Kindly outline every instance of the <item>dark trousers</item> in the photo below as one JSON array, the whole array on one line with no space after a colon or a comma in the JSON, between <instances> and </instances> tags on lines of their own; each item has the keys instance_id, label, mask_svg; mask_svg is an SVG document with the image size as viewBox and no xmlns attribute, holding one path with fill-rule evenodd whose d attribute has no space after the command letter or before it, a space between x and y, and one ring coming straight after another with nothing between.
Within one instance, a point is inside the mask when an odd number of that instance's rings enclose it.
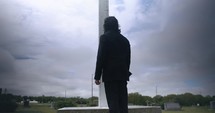
<instances>
[{"instance_id":1,"label":"dark trousers","mask_svg":"<svg viewBox=\"0 0 215 113\"><path fill-rule=\"evenodd\" d=\"M127 85L127 81L107 81L109 82L104 82L105 89L107 101L109 109L109 113L128 113L128 98Z\"/></svg>"}]
</instances>

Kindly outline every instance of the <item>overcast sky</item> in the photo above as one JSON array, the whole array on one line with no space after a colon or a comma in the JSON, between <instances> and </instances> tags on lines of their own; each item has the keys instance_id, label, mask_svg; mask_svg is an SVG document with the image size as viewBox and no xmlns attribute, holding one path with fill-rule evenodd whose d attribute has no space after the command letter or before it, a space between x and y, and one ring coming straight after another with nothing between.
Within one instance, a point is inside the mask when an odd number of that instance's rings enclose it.
<instances>
[{"instance_id":1,"label":"overcast sky","mask_svg":"<svg viewBox=\"0 0 215 113\"><path fill-rule=\"evenodd\" d=\"M94 74L96 57L98 46L98 0L0 0L0 88L7 88L9 93L31 96L39 96L43 95L50 96L65 96L65 90L67 97L72 96L91 97L91 91L92 74ZM157 87L157 94L161 95L174 94L179 94L189 92L194 94L211 95L215 95L215 0L110 0L109 6L110 14L118 18L122 34L130 40L132 53L131 64L131 71L133 74L128 85L128 92L138 92L143 95L155 96ZM94 95L98 96L98 86L94 85Z\"/></svg>"}]
</instances>

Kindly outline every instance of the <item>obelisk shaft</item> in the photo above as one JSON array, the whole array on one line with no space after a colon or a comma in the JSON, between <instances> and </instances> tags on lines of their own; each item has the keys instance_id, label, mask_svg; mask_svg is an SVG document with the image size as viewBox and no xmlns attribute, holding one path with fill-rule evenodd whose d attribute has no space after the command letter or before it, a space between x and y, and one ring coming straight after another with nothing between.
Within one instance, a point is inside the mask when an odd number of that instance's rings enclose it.
<instances>
[{"instance_id":1,"label":"obelisk shaft","mask_svg":"<svg viewBox=\"0 0 215 113\"><path fill-rule=\"evenodd\" d=\"M109 0L99 0L99 36L101 36L104 32L103 26L104 22L104 19L109 16ZM101 83L99 86L99 107L107 107L106 95L105 94L104 83Z\"/></svg>"}]
</instances>

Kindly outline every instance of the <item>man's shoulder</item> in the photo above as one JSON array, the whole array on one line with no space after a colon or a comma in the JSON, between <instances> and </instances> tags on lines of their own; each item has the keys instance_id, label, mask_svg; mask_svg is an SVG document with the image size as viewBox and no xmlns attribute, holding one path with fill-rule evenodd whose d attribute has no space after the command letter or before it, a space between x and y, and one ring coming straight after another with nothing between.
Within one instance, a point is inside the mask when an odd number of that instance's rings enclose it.
<instances>
[{"instance_id":1,"label":"man's shoulder","mask_svg":"<svg viewBox=\"0 0 215 113\"><path fill-rule=\"evenodd\" d=\"M117 40L119 39L124 41L125 42L129 43L129 41L125 36L120 33L107 32L103 34L100 36L100 39L104 41L105 40L114 40L112 41Z\"/></svg>"},{"instance_id":2,"label":"man's shoulder","mask_svg":"<svg viewBox=\"0 0 215 113\"><path fill-rule=\"evenodd\" d=\"M127 43L129 43L129 41L124 35L120 34L120 37Z\"/></svg>"}]
</instances>

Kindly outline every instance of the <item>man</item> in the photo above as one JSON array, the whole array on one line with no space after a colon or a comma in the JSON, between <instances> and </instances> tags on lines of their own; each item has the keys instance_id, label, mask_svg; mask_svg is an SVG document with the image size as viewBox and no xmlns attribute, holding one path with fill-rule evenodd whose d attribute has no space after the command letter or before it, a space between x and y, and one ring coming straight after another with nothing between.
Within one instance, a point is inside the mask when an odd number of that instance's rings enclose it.
<instances>
[{"instance_id":1,"label":"man","mask_svg":"<svg viewBox=\"0 0 215 113\"><path fill-rule=\"evenodd\" d=\"M104 34L100 36L100 40L99 45L97 57L95 76L94 78L97 85L99 85L101 81L100 80L102 75L102 80L104 83L106 96L109 109L109 113L128 113L128 98L127 85L127 81L129 81L129 76L132 74L129 72L130 64L130 59L131 55L130 48L130 44L129 42L120 32L118 21L115 17L111 16L106 18L103 26L104 28Z\"/></svg>"}]
</instances>

